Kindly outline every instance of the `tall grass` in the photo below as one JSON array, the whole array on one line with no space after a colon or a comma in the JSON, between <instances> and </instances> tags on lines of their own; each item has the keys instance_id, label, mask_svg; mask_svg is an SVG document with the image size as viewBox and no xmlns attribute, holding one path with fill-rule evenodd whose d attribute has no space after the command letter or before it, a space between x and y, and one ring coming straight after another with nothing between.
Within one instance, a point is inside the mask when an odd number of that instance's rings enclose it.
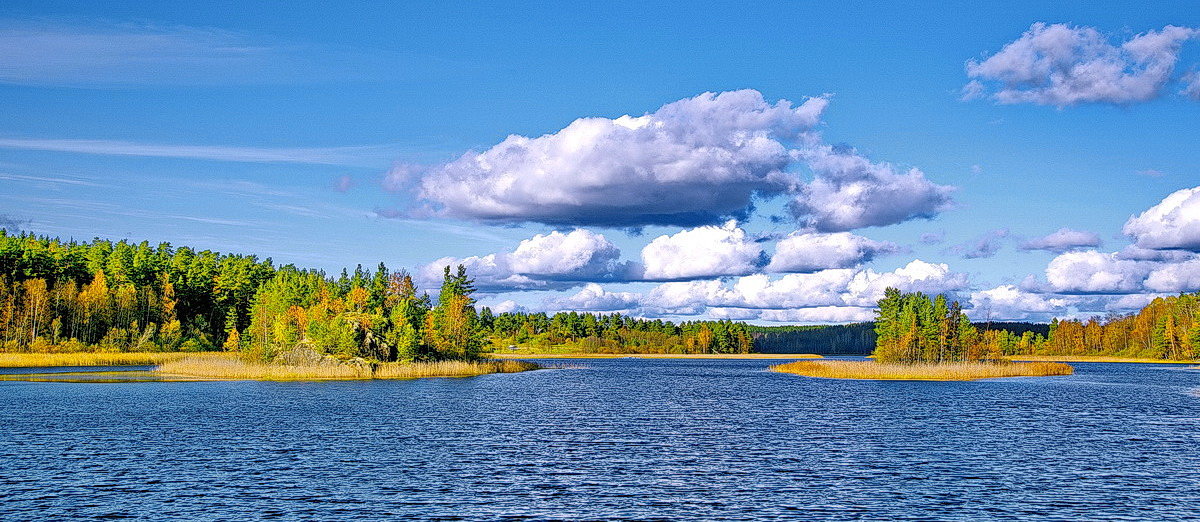
<instances>
[{"instance_id":1,"label":"tall grass","mask_svg":"<svg viewBox=\"0 0 1200 522\"><path fill-rule=\"evenodd\" d=\"M934 364L887 364L870 361L800 361L772 366L771 371L823 378L882 380L971 380L1003 377L1069 375L1074 372L1070 365L1054 362L1005 363L983 362L957 362Z\"/></svg>"},{"instance_id":2,"label":"tall grass","mask_svg":"<svg viewBox=\"0 0 1200 522\"><path fill-rule=\"evenodd\" d=\"M427 377L462 377L496 373L514 373L538 369L539 365L525 361L513 360L485 360L483 361L445 361L418 363L386 363L378 365L374 371L373 378L380 379L405 379Z\"/></svg>"},{"instance_id":3,"label":"tall grass","mask_svg":"<svg viewBox=\"0 0 1200 522\"><path fill-rule=\"evenodd\" d=\"M209 355L202 355L165 363L156 368L156 372L164 375L237 380L263 380L274 381L307 380L404 379L428 377L464 377L495 373L510 373L538 369L538 365L522 361L447 361L404 363L385 363L374 365L354 365L334 363L325 363L310 365L284 365L252 362L241 359Z\"/></svg>"},{"instance_id":4,"label":"tall grass","mask_svg":"<svg viewBox=\"0 0 1200 522\"><path fill-rule=\"evenodd\" d=\"M179 352L115 352L111 353L81 352L74 353L0 353L0 367L45 367L68 366L124 366L157 365L179 360L189 356L195 356L195 353Z\"/></svg>"}]
</instances>

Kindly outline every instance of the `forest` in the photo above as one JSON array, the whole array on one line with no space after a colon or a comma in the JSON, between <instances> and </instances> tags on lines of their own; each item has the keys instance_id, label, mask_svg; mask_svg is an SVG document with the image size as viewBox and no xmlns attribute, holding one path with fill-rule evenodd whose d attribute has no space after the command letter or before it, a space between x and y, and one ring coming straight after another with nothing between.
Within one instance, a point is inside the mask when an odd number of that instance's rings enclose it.
<instances>
[{"instance_id":1,"label":"forest","mask_svg":"<svg viewBox=\"0 0 1200 522\"><path fill-rule=\"evenodd\" d=\"M1200 354L1200 292L1157 298L1136 313L1083 320L1052 320L1047 326L1022 323L970 324L957 302L947 304L945 296L930 297L920 293L904 293L889 287L880 303L875 328L877 336L875 356L894 361L931 361L997 359L1011 355L1102 356L1172 360L1195 360Z\"/></svg>"},{"instance_id":2,"label":"forest","mask_svg":"<svg viewBox=\"0 0 1200 522\"><path fill-rule=\"evenodd\" d=\"M13 236L0 229L0 351L19 352L241 351L256 359L270 360L298 346L343 358L357 357L382 361L469 359L491 349L511 345L554 347L593 352L745 353L753 350L753 342L744 324L725 321L673 322L626 317L619 314L559 313L492 313L490 309L476 307L472 282L461 266L456 272L447 267L435 299L418 289L406 271L390 272L382 262L373 272L358 268L331 278L321 271L274 265L269 259L159 244L116 242L98 239L84 243L22 234Z\"/></svg>"}]
</instances>

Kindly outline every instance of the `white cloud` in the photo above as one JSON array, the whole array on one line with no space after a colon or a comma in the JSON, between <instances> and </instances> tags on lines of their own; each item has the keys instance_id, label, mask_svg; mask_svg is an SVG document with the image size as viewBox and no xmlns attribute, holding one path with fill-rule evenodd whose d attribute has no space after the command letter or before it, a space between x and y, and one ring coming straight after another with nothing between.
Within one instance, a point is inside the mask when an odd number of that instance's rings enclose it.
<instances>
[{"instance_id":1,"label":"white cloud","mask_svg":"<svg viewBox=\"0 0 1200 522\"><path fill-rule=\"evenodd\" d=\"M444 257L419 268L417 272L418 280L426 284L435 285L441 281L443 267L463 264L479 289L486 291L506 289L547 289L573 285L560 283L623 279L630 266L620 261L621 251L604 236L584 229L577 229L565 234L556 231L521 241L513 251L463 258Z\"/></svg>"},{"instance_id":2,"label":"white cloud","mask_svg":"<svg viewBox=\"0 0 1200 522\"><path fill-rule=\"evenodd\" d=\"M1160 264L1156 262L1128 259L1122 259L1117 253L1103 253L1091 250L1090 251L1070 252L1059 255L1050 262L1045 271L1047 279L1053 291L1064 293L1135 293L1141 291L1143 281Z\"/></svg>"},{"instance_id":3,"label":"white cloud","mask_svg":"<svg viewBox=\"0 0 1200 522\"><path fill-rule=\"evenodd\" d=\"M874 310L869 308L836 306L778 310L745 309L739 308L712 308L708 309L708 315L716 319L747 320L757 320L782 323L824 324L832 324L873 321L875 315Z\"/></svg>"},{"instance_id":4,"label":"white cloud","mask_svg":"<svg viewBox=\"0 0 1200 522\"><path fill-rule=\"evenodd\" d=\"M482 153L471 152L450 163L434 168L422 179L419 196L435 204L442 215L499 223L532 221L553 224L612 226L637 226L655 224L690 226L719 222L723 217L745 215L755 194L781 194L794 183L783 170L791 161L787 144L796 141L816 125L828 100L814 97L797 107L785 100L769 105L756 90L716 93L707 93L665 105L655 112L638 117L580 118L558 132L534 138L513 135Z\"/></svg>"},{"instance_id":5,"label":"white cloud","mask_svg":"<svg viewBox=\"0 0 1200 522\"><path fill-rule=\"evenodd\" d=\"M1081 248L1095 248L1101 245L1101 239L1096 233L1075 230L1064 227L1048 235L1023 242L1019 247L1023 250L1043 250L1060 253Z\"/></svg>"},{"instance_id":6,"label":"white cloud","mask_svg":"<svg viewBox=\"0 0 1200 522\"><path fill-rule=\"evenodd\" d=\"M683 280L710 277L751 274L764 264L762 248L731 220L720 226L703 226L656 238L642 249L643 280Z\"/></svg>"},{"instance_id":7,"label":"white cloud","mask_svg":"<svg viewBox=\"0 0 1200 522\"><path fill-rule=\"evenodd\" d=\"M544 303L545 309L551 311L607 311L630 310L638 307L641 295L629 292L609 292L604 290L601 285L594 283L589 283L575 294L567 297L547 299Z\"/></svg>"},{"instance_id":8,"label":"white cloud","mask_svg":"<svg viewBox=\"0 0 1200 522\"><path fill-rule=\"evenodd\" d=\"M816 145L795 153L805 161L815 175L812 182L802 187L789 206L793 216L819 231L832 232L875 226L884 226L920 218L929 219L950 207L953 187L935 184L928 180L920 170L914 168L901 172L888 163L874 163L856 152L827 145Z\"/></svg>"},{"instance_id":9,"label":"white cloud","mask_svg":"<svg viewBox=\"0 0 1200 522\"><path fill-rule=\"evenodd\" d=\"M425 206L413 212L493 223L537 222L558 225L638 228L649 225L699 226L717 224L729 218L743 219L753 211L757 198L768 199L785 194L792 196L790 211L805 225L824 232L894 224L916 218L930 218L950 207L952 187L933 184L917 168L899 171L888 163L874 163L853 151L821 144L819 135L813 130L829 100L823 97L811 98L796 108L785 99L770 105L757 90L708 93L667 104L654 112L638 117L580 118L559 131L534 138L513 135L484 152L470 152L451 162L428 169L420 179L417 197ZM806 163L815 177L807 183L792 168L798 162ZM407 185L389 179L388 187Z\"/></svg>"},{"instance_id":10,"label":"white cloud","mask_svg":"<svg viewBox=\"0 0 1200 522\"><path fill-rule=\"evenodd\" d=\"M827 234L808 232L800 232L791 234L777 242L774 253L769 264L766 268L767 272L804 273L836 268L850 268L872 260L879 255L895 252L900 249L896 244L884 241L876 241L846 232L831 233Z\"/></svg>"},{"instance_id":11,"label":"white cloud","mask_svg":"<svg viewBox=\"0 0 1200 522\"><path fill-rule=\"evenodd\" d=\"M1073 27L1063 24L1035 23L1018 39L1005 45L1000 51L982 61L969 60L966 65L968 77L973 79L964 89L964 99L983 96L989 90L993 91L991 97L1000 104L1029 103L1062 107L1084 103L1109 103L1121 105L1147 101L1158 97L1170 81L1183 43L1200 35L1196 29L1168 25L1160 31L1150 31L1137 35L1118 45L1111 44L1108 37L1091 27Z\"/></svg>"},{"instance_id":12,"label":"white cloud","mask_svg":"<svg viewBox=\"0 0 1200 522\"><path fill-rule=\"evenodd\" d=\"M713 279L661 283L645 292L617 292L605 290L600 284L590 283L574 294L546 299L543 303L543 310L627 311L632 314L647 317L705 315L709 317L780 322L829 323L871 320L875 304L889 285L905 291L920 291L929 294L956 294L968 286L967 275L950 271L948 266L915 260L892 272L879 273L868 269L833 269L805 274L789 274L773 279L761 273L728 280Z\"/></svg>"},{"instance_id":13,"label":"white cloud","mask_svg":"<svg viewBox=\"0 0 1200 522\"><path fill-rule=\"evenodd\" d=\"M874 306L882 297L887 287L894 287L907 292L922 292L930 295L949 294L966 289L969 283L967 274L950 271L949 265L942 263L930 263L915 259L905 266L890 272L877 273L870 269L859 271L848 286L848 295L845 300L846 304L861 306Z\"/></svg>"},{"instance_id":14,"label":"white cloud","mask_svg":"<svg viewBox=\"0 0 1200 522\"><path fill-rule=\"evenodd\" d=\"M663 312L682 310L703 310L707 307L727 307L757 309L790 309L841 306L872 308L883 295L885 289L890 286L906 291L919 291L931 294L952 293L966 288L968 282L965 274L951 272L947 265L914 260L907 265L891 272L879 273L869 269L831 269L808 274L790 274L774 279L762 274L740 277L728 283L716 280L665 283L652 289L641 301L642 307Z\"/></svg>"},{"instance_id":15,"label":"white cloud","mask_svg":"<svg viewBox=\"0 0 1200 522\"><path fill-rule=\"evenodd\" d=\"M967 313L975 321L992 320L1010 321L1033 320L1045 320L1056 314L1067 312L1072 302L1070 298L1030 292L1018 288L1012 285L1003 285L990 289L970 293L971 308Z\"/></svg>"},{"instance_id":16,"label":"white cloud","mask_svg":"<svg viewBox=\"0 0 1200 522\"><path fill-rule=\"evenodd\" d=\"M1145 288L1151 291L1169 293L1190 292L1200 290L1200 258L1196 258L1179 263L1166 264L1152 271L1145 280Z\"/></svg>"},{"instance_id":17,"label":"white cloud","mask_svg":"<svg viewBox=\"0 0 1200 522\"><path fill-rule=\"evenodd\" d=\"M1177 191L1169 195L1159 203L1137 216L1130 218L1124 226L1123 233L1131 237L1137 246L1148 249L1179 249L1200 252L1200 186Z\"/></svg>"}]
</instances>

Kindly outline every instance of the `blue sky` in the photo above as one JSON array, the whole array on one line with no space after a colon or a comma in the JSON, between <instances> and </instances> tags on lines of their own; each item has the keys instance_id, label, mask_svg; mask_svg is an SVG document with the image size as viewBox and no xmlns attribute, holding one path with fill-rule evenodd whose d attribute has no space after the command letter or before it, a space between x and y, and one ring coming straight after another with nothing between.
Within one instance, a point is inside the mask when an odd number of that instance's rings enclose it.
<instances>
[{"instance_id":1,"label":"blue sky","mask_svg":"<svg viewBox=\"0 0 1200 522\"><path fill-rule=\"evenodd\" d=\"M532 310L587 309L673 317L729 317L760 322L836 322L869 317L869 302L883 283L951 293L972 305L976 317L1040 320L1126 311L1157 295L1200 289L1200 276L1187 235L1200 217L1189 198L1168 206L1164 197L1197 186L1200 103L1183 93L1200 63L1200 11L1181 3L1021 3L832 7L820 3L540 5L290 3L288 7L130 2L7 2L0 15L0 213L10 227L61 237L145 240L269 256L279 262L328 269L379 262L421 274L446 256L478 269L487 304ZM555 135L579 118L668 117L659 107L703 95L749 89L762 100L757 115L788 99L793 110L815 99L827 104L801 130L755 127L721 131L759 133L794 156L760 172L757 156L732 165L754 177L776 168L785 174L771 183L755 177L754 210L729 213L747 182L636 185L621 177L665 145L627 137L605 142L606 154L557 158L572 165L559 171L528 157L490 170L471 170L509 136ZM835 223L836 197L816 191L817 179L836 180L837 195L851 190L844 177L816 172L816 155L891 165L872 187L893 187L909 168L919 169L919 186L871 202L860 218ZM579 205L548 208L533 189L526 200L495 200L494 186L472 183L526 174L549 169L540 183L591 171L594 180L557 195ZM1069 68L1069 94L1021 76L1038 68L1005 46L1050 45L1068 37L1078 44L1056 66ZM699 212L705 218L650 218L647 211L612 206L660 191L664 206ZM1157 81L1146 73L1163 63L1116 50L1147 33L1176 39L1148 42L1171 66ZM1115 60L1126 68L1108 84L1084 73ZM1126 221L1156 207L1162 218L1129 235ZM769 263L789 234L802 261ZM674 121L689 133L712 128L682 108ZM502 220L474 205L482 200L505 205ZM908 209L890 218L862 216L900 206ZM979 80L982 91L964 101L964 86ZM807 211L787 204L807 193ZM1065 227L1073 233L1030 244ZM705 166L686 173L704 179Z\"/></svg>"}]
</instances>

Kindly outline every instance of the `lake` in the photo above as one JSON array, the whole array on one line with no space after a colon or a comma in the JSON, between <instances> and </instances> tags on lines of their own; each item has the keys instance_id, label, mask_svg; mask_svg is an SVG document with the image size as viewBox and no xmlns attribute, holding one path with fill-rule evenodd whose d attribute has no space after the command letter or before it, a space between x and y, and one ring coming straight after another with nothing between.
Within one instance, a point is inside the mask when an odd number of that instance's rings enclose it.
<instances>
[{"instance_id":1,"label":"lake","mask_svg":"<svg viewBox=\"0 0 1200 522\"><path fill-rule=\"evenodd\" d=\"M583 367L456 379L317 382L0 382L0 519L123 517L170 520L266 518L371 519L403 516L431 519L673 519L866 518L1161 519L1200 515L1200 372L1179 365L1077 363L1075 376L963 382L890 382L823 380L766 372L773 360L569 360Z\"/></svg>"}]
</instances>

